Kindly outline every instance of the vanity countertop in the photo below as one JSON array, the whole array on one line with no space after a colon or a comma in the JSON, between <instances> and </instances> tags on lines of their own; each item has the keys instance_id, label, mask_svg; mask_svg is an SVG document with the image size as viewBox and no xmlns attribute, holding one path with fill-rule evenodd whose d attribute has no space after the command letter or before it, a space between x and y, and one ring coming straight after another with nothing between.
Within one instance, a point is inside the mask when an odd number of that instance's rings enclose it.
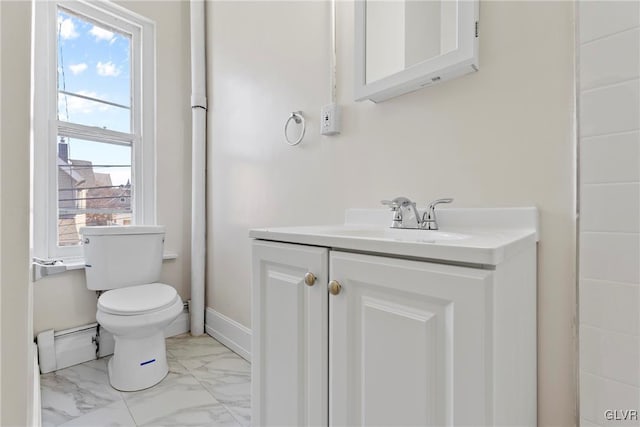
<instances>
[{"instance_id":1,"label":"vanity countertop","mask_svg":"<svg viewBox=\"0 0 640 427\"><path fill-rule=\"evenodd\" d=\"M387 209L347 209L344 224L330 225L260 228L253 229L248 233L251 238L265 240L327 247L338 249L457 263L472 264L489 267L494 266L538 241L538 221L536 208L480 208L462 209L458 208L440 209L438 213L439 231L390 228L391 214Z\"/></svg>"}]
</instances>

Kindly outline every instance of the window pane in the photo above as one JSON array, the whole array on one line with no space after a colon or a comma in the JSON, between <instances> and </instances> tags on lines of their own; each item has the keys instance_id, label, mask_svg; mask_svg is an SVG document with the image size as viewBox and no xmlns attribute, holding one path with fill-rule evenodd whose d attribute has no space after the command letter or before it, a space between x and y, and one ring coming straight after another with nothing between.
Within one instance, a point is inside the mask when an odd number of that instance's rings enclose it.
<instances>
[{"instance_id":1,"label":"window pane","mask_svg":"<svg viewBox=\"0 0 640 427\"><path fill-rule=\"evenodd\" d=\"M131 147L58 136L58 246L78 245L80 241L78 231L81 226L102 225L127 225L132 223L132 201L133 189L131 183Z\"/></svg>"},{"instance_id":2,"label":"window pane","mask_svg":"<svg viewBox=\"0 0 640 427\"><path fill-rule=\"evenodd\" d=\"M58 9L57 37L58 45L58 120L131 133L131 37L101 24L74 15L62 9Z\"/></svg>"},{"instance_id":3,"label":"window pane","mask_svg":"<svg viewBox=\"0 0 640 427\"><path fill-rule=\"evenodd\" d=\"M77 94L78 96L73 95L69 92L65 93L58 92L58 107L59 111L58 118L61 120L85 125L98 127L127 133L131 133L130 118L130 109L126 109L96 101L91 100L92 96L83 92Z\"/></svg>"}]
</instances>

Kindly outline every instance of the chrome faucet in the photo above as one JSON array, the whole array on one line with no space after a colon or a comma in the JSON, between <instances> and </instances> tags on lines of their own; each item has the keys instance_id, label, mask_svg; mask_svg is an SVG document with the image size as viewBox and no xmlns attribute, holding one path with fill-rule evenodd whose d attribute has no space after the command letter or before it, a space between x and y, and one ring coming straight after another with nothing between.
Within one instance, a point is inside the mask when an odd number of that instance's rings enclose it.
<instances>
[{"instance_id":1,"label":"chrome faucet","mask_svg":"<svg viewBox=\"0 0 640 427\"><path fill-rule=\"evenodd\" d=\"M393 218L391 228L413 229L434 230L438 230L438 226L435 213L435 208L438 204L445 203L450 203L454 200L450 198L442 199L438 199L430 203L421 217L416 207L416 203L405 197L397 197L392 200L384 200L380 202L389 207L393 213ZM406 215L409 211L414 215Z\"/></svg>"}]
</instances>

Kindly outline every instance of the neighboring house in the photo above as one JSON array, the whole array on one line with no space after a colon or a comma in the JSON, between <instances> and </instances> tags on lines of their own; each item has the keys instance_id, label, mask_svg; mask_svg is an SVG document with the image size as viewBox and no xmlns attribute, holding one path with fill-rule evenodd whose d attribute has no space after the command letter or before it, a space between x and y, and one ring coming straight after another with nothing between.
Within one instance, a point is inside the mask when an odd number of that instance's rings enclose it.
<instances>
[{"instance_id":1,"label":"neighboring house","mask_svg":"<svg viewBox=\"0 0 640 427\"><path fill-rule=\"evenodd\" d=\"M110 173L95 173L92 161L69 159L67 144L61 142L58 146L58 179L59 184L58 207L59 211L58 222L58 242L59 246L77 245L79 241L79 228L83 226L127 225L131 223L131 185L129 180L126 185L113 185Z\"/></svg>"},{"instance_id":2,"label":"neighboring house","mask_svg":"<svg viewBox=\"0 0 640 427\"><path fill-rule=\"evenodd\" d=\"M59 185L58 204L59 213L58 222L58 240L60 246L73 245L77 244L79 240L77 221L77 216L78 200L83 198L85 193L80 186L85 184L85 177L73 168L68 158L68 145L61 142L58 146L58 181Z\"/></svg>"}]
</instances>

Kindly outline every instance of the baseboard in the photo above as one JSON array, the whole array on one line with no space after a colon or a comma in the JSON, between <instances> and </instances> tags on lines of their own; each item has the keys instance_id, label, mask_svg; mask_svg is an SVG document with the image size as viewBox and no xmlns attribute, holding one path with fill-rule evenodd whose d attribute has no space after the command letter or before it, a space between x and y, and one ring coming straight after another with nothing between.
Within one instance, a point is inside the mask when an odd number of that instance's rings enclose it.
<instances>
[{"instance_id":1,"label":"baseboard","mask_svg":"<svg viewBox=\"0 0 640 427\"><path fill-rule=\"evenodd\" d=\"M205 320L205 330L207 334L211 336L248 361L251 362L251 330L243 325L207 306Z\"/></svg>"},{"instance_id":2,"label":"baseboard","mask_svg":"<svg viewBox=\"0 0 640 427\"><path fill-rule=\"evenodd\" d=\"M96 359L96 347L95 340L97 323L56 332L50 330L40 333L37 338L39 358L40 372L45 373L75 365ZM189 332L189 312L185 309L172 323L165 328L165 338ZM98 358L113 354L115 342L112 334L100 327L99 348Z\"/></svg>"}]
</instances>

